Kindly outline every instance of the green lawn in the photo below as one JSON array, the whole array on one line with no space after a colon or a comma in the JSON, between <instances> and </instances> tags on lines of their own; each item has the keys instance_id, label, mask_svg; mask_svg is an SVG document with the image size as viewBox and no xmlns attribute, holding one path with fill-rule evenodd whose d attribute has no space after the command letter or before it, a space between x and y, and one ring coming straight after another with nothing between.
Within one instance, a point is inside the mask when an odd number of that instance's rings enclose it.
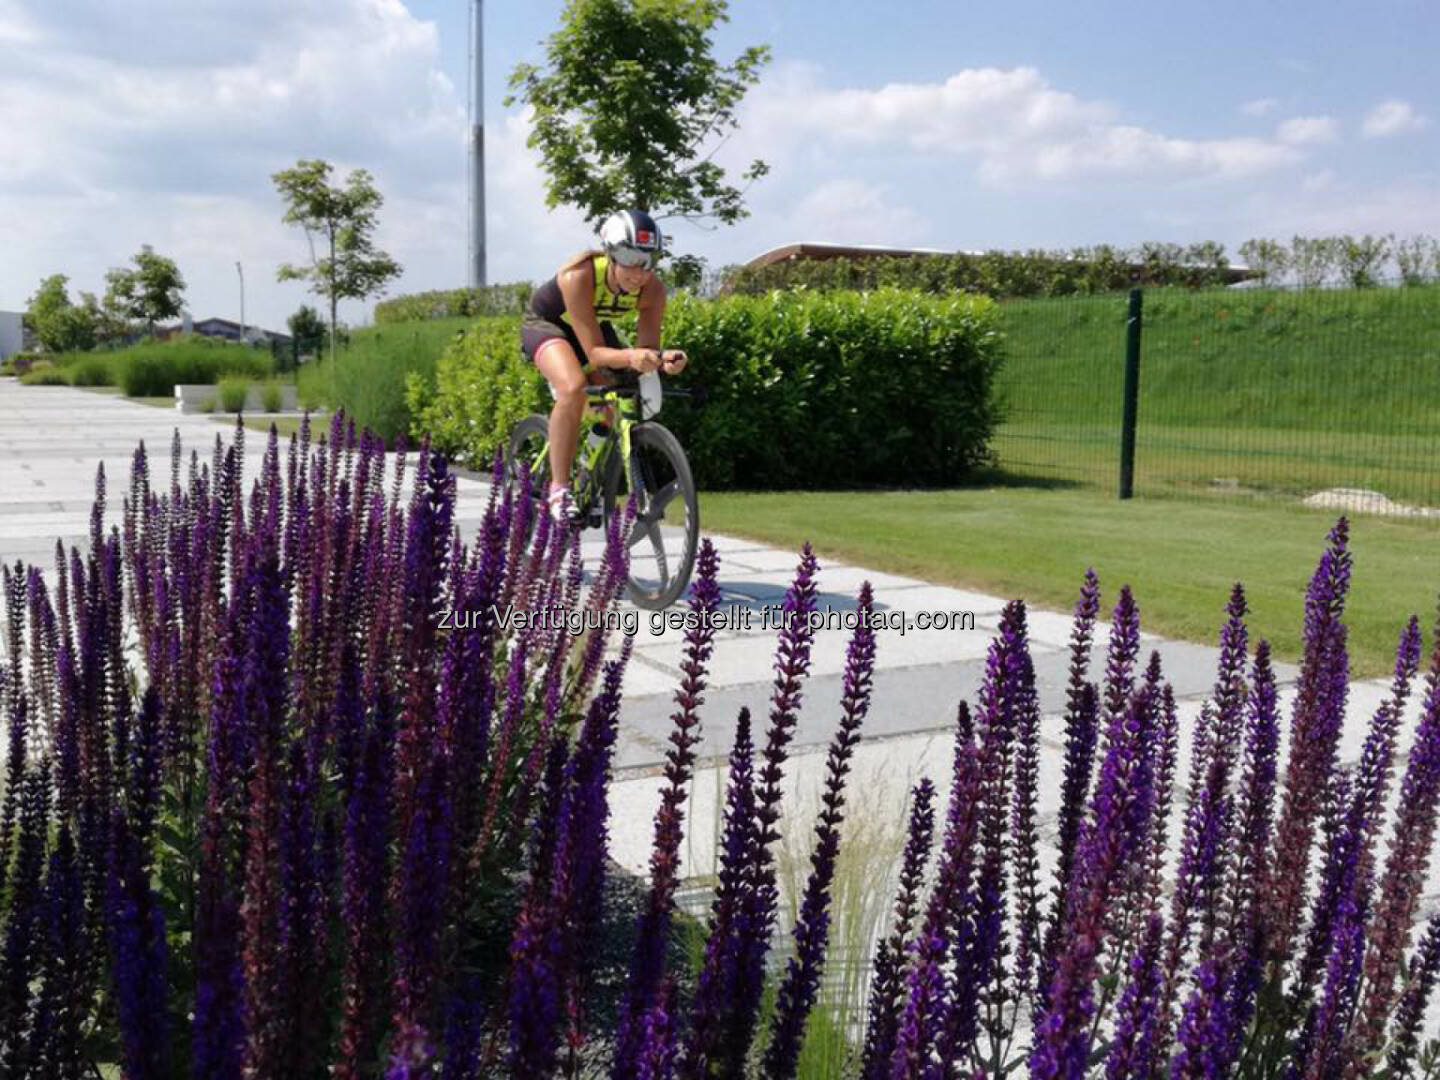
<instances>
[{"instance_id":1,"label":"green lawn","mask_svg":"<svg viewBox=\"0 0 1440 1080\"><path fill-rule=\"evenodd\" d=\"M747 537L793 550L810 540L821 558L982 591L1055 610L1072 609L1086 569L1092 566L1100 577L1107 612L1123 583L1132 585L1146 631L1207 644L1216 641L1232 583L1243 582L1249 599L1252 639L1268 638L1278 658L1295 661L1300 655L1305 590L1336 514L1278 505L1157 499L1115 500L1090 491L994 488L927 492L859 493L701 493L702 530ZM1429 649L1440 588L1440 524L1356 515L1351 518L1352 588L1347 610L1353 667L1357 676L1372 677L1391 670L1398 636L1410 614L1419 615Z\"/></svg>"}]
</instances>

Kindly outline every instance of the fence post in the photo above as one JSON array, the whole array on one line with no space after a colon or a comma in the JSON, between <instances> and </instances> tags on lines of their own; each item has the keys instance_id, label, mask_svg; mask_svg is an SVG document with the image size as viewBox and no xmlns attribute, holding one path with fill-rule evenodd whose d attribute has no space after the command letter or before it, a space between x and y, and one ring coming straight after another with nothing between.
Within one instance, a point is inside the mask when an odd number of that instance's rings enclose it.
<instances>
[{"instance_id":1,"label":"fence post","mask_svg":"<svg viewBox=\"0 0 1440 1080\"><path fill-rule=\"evenodd\" d=\"M1129 295L1125 376L1120 469L1119 499L1130 499L1133 495L1134 467L1138 403L1138 388L1140 369L1143 289L1133 288Z\"/></svg>"}]
</instances>

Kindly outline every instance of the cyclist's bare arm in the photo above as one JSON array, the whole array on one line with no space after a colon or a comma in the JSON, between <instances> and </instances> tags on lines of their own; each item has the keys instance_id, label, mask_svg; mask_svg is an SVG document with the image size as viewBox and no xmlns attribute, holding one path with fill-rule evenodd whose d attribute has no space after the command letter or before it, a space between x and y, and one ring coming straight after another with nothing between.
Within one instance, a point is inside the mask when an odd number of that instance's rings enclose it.
<instances>
[{"instance_id":1,"label":"cyclist's bare arm","mask_svg":"<svg viewBox=\"0 0 1440 1080\"><path fill-rule=\"evenodd\" d=\"M638 347L656 350L660 357L660 369L667 374L676 374L686 366L686 355L680 350L665 350L660 353L660 341L662 320L667 301L667 294L664 284L658 276L652 276L651 280L642 291L638 305L639 317L637 328L636 343Z\"/></svg>"},{"instance_id":2,"label":"cyclist's bare arm","mask_svg":"<svg viewBox=\"0 0 1440 1080\"><path fill-rule=\"evenodd\" d=\"M637 349L617 349L606 346L594 308L594 279L593 262L562 273L559 277L559 285L566 304L566 313L570 318L576 334L593 366L618 369L655 370L653 357Z\"/></svg>"}]
</instances>

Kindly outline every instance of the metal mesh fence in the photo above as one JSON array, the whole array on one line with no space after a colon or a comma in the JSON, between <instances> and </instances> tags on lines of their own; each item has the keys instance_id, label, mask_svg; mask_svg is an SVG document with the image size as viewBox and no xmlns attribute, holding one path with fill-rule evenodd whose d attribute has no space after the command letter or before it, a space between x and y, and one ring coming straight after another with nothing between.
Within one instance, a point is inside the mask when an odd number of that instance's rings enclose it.
<instances>
[{"instance_id":1,"label":"metal mesh fence","mask_svg":"<svg viewBox=\"0 0 1440 1080\"><path fill-rule=\"evenodd\" d=\"M1374 509L1433 511L1440 522L1440 284L1362 289L1149 289L1141 297L1137 424L1134 433L1134 493L1138 495L1233 496L1368 501ZM1001 472L1014 482L1120 490L1129 297L1109 295L1004 302L1001 308L1008 355L998 388L1005 418L992 443Z\"/></svg>"}]
</instances>

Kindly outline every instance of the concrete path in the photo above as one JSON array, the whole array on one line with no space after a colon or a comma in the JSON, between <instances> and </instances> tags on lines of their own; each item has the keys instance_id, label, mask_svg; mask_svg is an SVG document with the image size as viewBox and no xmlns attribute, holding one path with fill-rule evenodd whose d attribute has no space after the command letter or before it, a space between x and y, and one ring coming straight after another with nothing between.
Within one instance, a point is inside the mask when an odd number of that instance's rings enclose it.
<instances>
[{"instance_id":1,"label":"concrete path","mask_svg":"<svg viewBox=\"0 0 1440 1080\"><path fill-rule=\"evenodd\" d=\"M943 794L948 788L953 718L961 698L974 702L1004 600L833 562L820 553L820 610L853 611L860 583L870 580L878 609L905 623L879 633L873 701L850 784L853 822L895 830L902 823L905 797L916 776L928 774ZM109 486L109 522L117 520L135 446L144 440L156 478L168 474L171 439L178 429L187 459L192 448L208 461L217 434L231 438L234 423L168 411L88 391L57 387L31 388L0 378L0 560L53 565L54 540L83 544L88 533L97 464L103 462ZM716 765L729 750L739 707L749 705L761 740L770 692L776 633L764 625L764 608L781 603L799 556L733 537L711 536L720 554L723 607L741 626L718 633L703 714L701 757ZM683 646L683 632L651 626L651 613L641 611L633 661L627 674L612 827L616 858L638 872L644 872ZM791 837L804 849L829 742L838 718L847 630L819 630L787 780L793 792ZM1028 626L1044 711L1040 827L1053 834L1064 733L1060 718L1066 675L1070 614L1030 610ZM1182 783L1193 721L1214 680L1217 648L1144 636L1141 662L1156 648L1176 693L1182 718ZM711 871L721 772L702 767L691 802L685 872L701 879ZM1379 680L1352 684L1342 758L1357 762L1369 718L1385 694L1384 682ZM483 513L488 485L466 474L459 479L457 521L466 540L474 536ZM1400 775L1420 705L1416 694L1403 727L1396 773ZM1425 911L1440 903L1440 861L1438 856L1426 887ZM258 470L263 435L247 431L247 470ZM1286 722L1297 668L1280 664ZM916 622L944 612L962 628L920 629ZM1096 634L1095 675L1103 664L1107 624ZM583 537L587 563L602 548L599 534ZM1102 581L1107 612L1122 582ZM1227 597L1215 597L1217 635ZM1077 594L1085 567L1075 565Z\"/></svg>"}]
</instances>

